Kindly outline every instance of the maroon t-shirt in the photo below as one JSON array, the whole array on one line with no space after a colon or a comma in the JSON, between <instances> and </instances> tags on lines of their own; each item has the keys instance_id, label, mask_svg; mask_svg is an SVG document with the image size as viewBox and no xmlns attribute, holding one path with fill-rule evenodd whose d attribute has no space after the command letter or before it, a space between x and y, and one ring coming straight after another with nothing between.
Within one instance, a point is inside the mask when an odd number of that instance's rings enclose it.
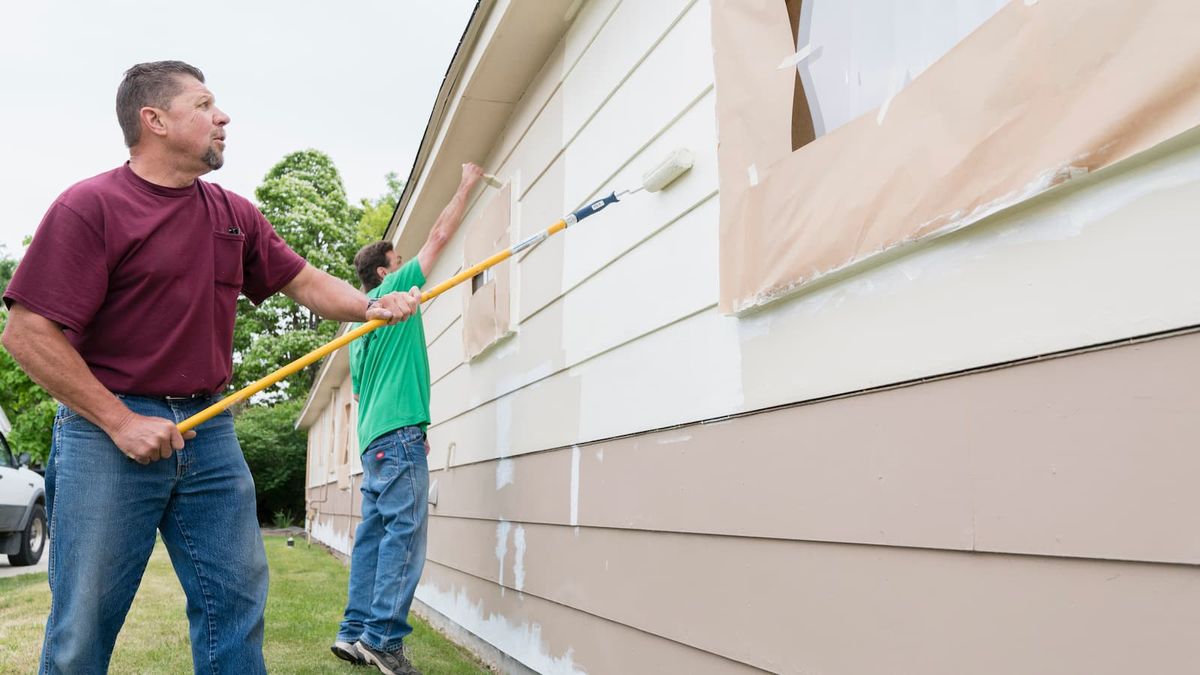
<instances>
[{"instance_id":1,"label":"maroon t-shirt","mask_svg":"<svg viewBox=\"0 0 1200 675\"><path fill-rule=\"evenodd\" d=\"M197 180L188 188L166 188L142 180L126 165L73 185L51 205L5 292L4 301L10 306L15 302L65 327L65 334L100 382L113 392L157 396L220 392L231 380L233 331L237 298L241 292L257 305L291 281L306 262L287 246L252 203L213 184Z\"/></svg>"}]
</instances>

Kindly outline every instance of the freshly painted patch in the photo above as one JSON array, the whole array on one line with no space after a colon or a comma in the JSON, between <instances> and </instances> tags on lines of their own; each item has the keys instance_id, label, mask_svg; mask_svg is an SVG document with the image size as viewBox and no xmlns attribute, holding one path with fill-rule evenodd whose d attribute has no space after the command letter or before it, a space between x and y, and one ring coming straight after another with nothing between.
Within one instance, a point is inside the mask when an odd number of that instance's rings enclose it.
<instances>
[{"instance_id":1,"label":"freshly painted patch","mask_svg":"<svg viewBox=\"0 0 1200 675\"><path fill-rule=\"evenodd\" d=\"M525 577L524 560L526 549L525 529L519 525L515 528L514 535L514 586L519 591L523 591Z\"/></svg>"},{"instance_id":2,"label":"freshly painted patch","mask_svg":"<svg viewBox=\"0 0 1200 675\"><path fill-rule=\"evenodd\" d=\"M574 526L578 525L579 472L580 454L579 446L573 446L572 451L571 477L570 484L570 525Z\"/></svg>"},{"instance_id":3,"label":"freshly painted patch","mask_svg":"<svg viewBox=\"0 0 1200 675\"><path fill-rule=\"evenodd\" d=\"M535 671L547 675L586 675L586 671L573 664L573 651L570 647L560 656L552 655L541 634L541 625L537 623L511 621L504 616L485 611L482 601L473 603L463 588L444 590L433 584L423 584L418 587L416 595L424 603L464 628Z\"/></svg>"},{"instance_id":4,"label":"freshly painted patch","mask_svg":"<svg viewBox=\"0 0 1200 675\"><path fill-rule=\"evenodd\" d=\"M504 563L507 553L508 544L507 540L511 527L511 523L507 521L502 520L497 524L496 535L496 542L494 552L497 559L499 568L498 575L499 583L503 592L505 574Z\"/></svg>"},{"instance_id":5,"label":"freshly painted patch","mask_svg":"<svg viewBox=\"0 0 1200 675\"><path fill-rule=\"evenodd\" d=\"M500 460L497 464L496 469L496 489L499 490L505 486L513 483L514 465L513 460L505 458Z\"/></svg>"},{"instance_id":6,"label":"freshly painted patch","mask_svg":"<svg viewBox=\"0 0 1200 675\"><path fill-rule=\"evenodd\" d=\"M338 551L347 555L351 554L352 548L349 529L341 530L335 526L332 517L318 515L317 519L309 521L308 528L312 538Z\"/></svg>"}]
</instances>

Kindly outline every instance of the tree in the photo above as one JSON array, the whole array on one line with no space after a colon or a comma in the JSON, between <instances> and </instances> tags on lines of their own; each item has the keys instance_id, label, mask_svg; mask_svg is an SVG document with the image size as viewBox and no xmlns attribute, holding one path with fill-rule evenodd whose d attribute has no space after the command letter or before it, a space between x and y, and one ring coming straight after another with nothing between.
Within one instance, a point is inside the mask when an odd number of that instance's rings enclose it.
<instances>
[{"instance_id":1,"label":"tree","mask_svg":"<svg viewBox=\"0 0 1200 675\"><path fill-rule=\"evenodd\" d=\"M359 246L360 232L372 232L370 241L381 237L403 185L392 173L388 177L389 193L372 202L363 199L361 208L349 205L339 173L328 156L314 149L288 154L268 172L256 193L261 211L290 246L313 265L356 285L352 259ZM259 522L269 522L277 511L299 517L305 509L304 484L307 449L306 434L294 427L320 364L315 364L235 410L235 425L248 466L255 479ZM287 297L277 294L258 307L240 297L234 339L234 388L241 388L333 339L338 323L323 320Z\"/></svg>"},{"instance_id":2,"label":"tree","mask_svg":"<svg viewBox=\"0 0 1200 675\"><path fill-rule=\"evenodd\" d=\"M257 509L260 522L270 522L275 512L282 511L298 518L305 511L304 482L307 453L306 433L294 427L304 403L301 398L272 405L254 405L240 411L235 418L235 427L245 458L255 480Z\"/></svg>"},{"instance_id":3,"label":"tree","mask_svg":"<svg viewBox=\"0 0 1200 675\"><path fill-rule=\"evenodd\" d=\"M10 255L6 246L0 244L0 293L5 289L10 281L15 271L18 261Z\"/></svg>"},{"instance_id":4,"label":"tree","mask_svg":"<svg viewBox=\"0 0 1200 675\"><path fill-rule=\"evenodd\" d=\"M12 426L8 439L15 453L29 453L36 462L44 464L49 454L53 422L57 408L57 402L39 386L32 381L5 350L0 350L0 406L8 413ZM0 295L6 289L17 266L17 259L11 256L6 247L0 246ZM8 317L6 312L0 311L0 333L4 329Z\"/></svg>"},{"instance_id":5,"label":"tree","mask_svg":"<svg viewBox=\"0 0 1200 675\"><path fill-rule=\"evenodd\" d=\"M305 150L288 154L269 171L256 191L260 209L279 234L298 254L317 267L354 284L353 264L355 224L362 213L348 203L340 175L329 156L315 150ZM238 320L234 337L235 362L233 388L241 388L332 339L337 329L337 322L322 320L312 312L283 295L275 295L257 308L244 298L239 299ZM315 364L263 395L257 400L268 402L304 399L319 367Z\"/></svg>"},{"instance_id":6,"label":"tree","mask_svg":"<svg viewBox=\"0 0 1200 675\"><path fill-rule=\"evenodd\" d=\"M387 192L373 200L363 198L360 203L362 214L359 219L356 227L355 240L356 249L378 240L382 238L402 195L406 183L399 178L395 172L389 172L386 176Z\"/></svg>"}]
</instances>

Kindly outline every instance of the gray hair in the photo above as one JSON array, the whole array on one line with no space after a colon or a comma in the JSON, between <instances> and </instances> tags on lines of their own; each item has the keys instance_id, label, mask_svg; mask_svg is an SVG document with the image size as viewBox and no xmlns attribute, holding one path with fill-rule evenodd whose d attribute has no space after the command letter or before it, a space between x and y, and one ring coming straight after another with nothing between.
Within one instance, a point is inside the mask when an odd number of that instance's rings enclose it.
<instances>
[{"instance_id":1,"label":"gray hair","mask_svg":"<svg viewBox=\"0 0 1200 675\"><path fill-rule=\"evenodd\" d=\"M123 133L126 146L131 148L139 142L141 126L140 121L140 109L147 106L167 109L171 101L184 87L177 76L190 76L201 82L205 81L203 73L197 68L181 61L169 60L137 64L126 71L117 92L116 109L118 120Z\"/></svg>"}]
</instances>

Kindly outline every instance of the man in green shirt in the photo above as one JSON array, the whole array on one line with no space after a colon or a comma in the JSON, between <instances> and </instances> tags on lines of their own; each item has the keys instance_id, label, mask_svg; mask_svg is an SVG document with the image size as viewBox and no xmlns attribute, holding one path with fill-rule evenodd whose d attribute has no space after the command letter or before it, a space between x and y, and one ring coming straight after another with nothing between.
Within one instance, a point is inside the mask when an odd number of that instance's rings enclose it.
<instances>
[{"instance_id":1,"label":"man in green shirt","mask_svg":"<svg viewBox=\"0 0 1200 675\"><path fill-rule=\"evenodd\" d=\"M337 657L357 663L374 665L387 675L419 673L403 655L403 638L411 632L408 613L425 561L428 479L426 429L429 423L430 377L422 315L419 309L404 322L376 329L350 344L351 378L355 398L359 401L358 438L363 452L362 521L357 529L351 560L348 604L332 651ZM482 176L480 166L463 164L462 179L454 196L441 213L417 257L402 265L390 241L380 241L365 246L355 257L355 266L369 298L376 299L396 289L410 289L415 296L461 222L469 193Z\"/></svg>"}]
</instances>

